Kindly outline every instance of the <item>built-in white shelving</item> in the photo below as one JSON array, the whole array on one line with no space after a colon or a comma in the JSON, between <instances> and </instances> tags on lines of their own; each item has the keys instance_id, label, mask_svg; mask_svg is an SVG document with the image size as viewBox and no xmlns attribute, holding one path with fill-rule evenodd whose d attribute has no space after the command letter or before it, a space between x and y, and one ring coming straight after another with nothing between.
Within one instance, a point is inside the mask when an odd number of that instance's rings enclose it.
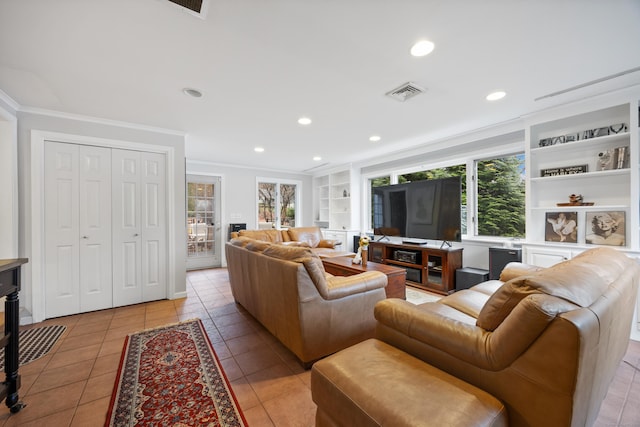
<instances>
[{"instance_id":1,"label":"built-in white shelving","mask_svg":"<svg viewBox=\"0 0 640 427\"><path fill-rule=\"evenodd\" d=\"M324 229L325 238L342 240L345 249L351 249L351 237L358 233L354 230L359 230L358 218L359 206L357 174L353 168L345 168L314 177L314 220L317 225Z\"/></svg>"},{"instance_id":2,"label":"built-in white shelving","mask_svg":"<svg viewBox=\"0 0 640 427\"><path fill-rule=\"evenodd\" d=\"M605 242L627 252L637 252L640 248L638 189L640 185L638 145L638 99L640 95L637 90L598 97L536 114L527 118L526 139L527 213L527 239L524 245L526 262L548 265L569 258L595 245L593 238L594 230L592 220L596 213L605 212L615 217L624 242L620 245L614 245L612 239ZM553 222L561 214L575 223L574 232L562 238L554 230ZM581 195L584 205L557 206L570 203L570 195Z\"/></svg>"}]
</instances>

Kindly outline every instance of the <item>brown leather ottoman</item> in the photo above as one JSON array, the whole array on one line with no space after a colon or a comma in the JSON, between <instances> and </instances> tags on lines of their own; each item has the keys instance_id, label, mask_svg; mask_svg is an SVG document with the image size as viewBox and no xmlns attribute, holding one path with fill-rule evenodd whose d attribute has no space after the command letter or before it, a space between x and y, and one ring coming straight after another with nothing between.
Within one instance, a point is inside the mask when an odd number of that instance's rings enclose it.
<instances>
[{"instance_id":1,"label":"brown leather ottoman","mask_svg":"<svg viewBox=\"0 0 640 427\"><path fill-rule=\"evenodd\" d=\"M437 426L508 426L506 409L500 401L483 391L379 340L369 339L319 361L313 365L311 376L312 397L317 406L316 427L331 426L392 426L396 427Z\"/></svg>"}]
</instances>

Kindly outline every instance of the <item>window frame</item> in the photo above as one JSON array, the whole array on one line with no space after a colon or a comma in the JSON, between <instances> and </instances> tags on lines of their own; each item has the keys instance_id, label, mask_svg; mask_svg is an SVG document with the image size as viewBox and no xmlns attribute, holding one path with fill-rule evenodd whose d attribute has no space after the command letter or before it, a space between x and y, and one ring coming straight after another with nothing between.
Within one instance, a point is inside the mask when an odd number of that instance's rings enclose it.
<instances>
[{"instance_id":1,"label":"window frame","mask_svg":"<svg viewBox=\"0 0 640 427\"><path fill-rule=\"evenodd\" d=\"M294 226L300 226L303 216L302 195L303 189L303 185L302 181L289 179L264 177L256 177L255 192L255 203L254 208L256 229L259 229L259 210L260 202L259 185L262 183L275 184L276 188L276 204L275 208L276 216L274 223L275 225L274 229L287 229L281 225L281 220L280 213L281 209L280 190L281 185L295 185L296 188L294 200L295 210L295 219Z\"/></svg>"},{"instance_id":2,"label":"window frame","mask_svg":"<svg viewBox=\"0 0 640 427\"><path fill-rule=\"evenodd\" d=\"M476 178L477 174L476 163L480 161L519 155L523 156L523 165L526 169L524 139L517 138L513 142L481 151L479 150L471 152L468 156L448 156L446 160L435 161L431 163L424 162L400 168L386 169L379 169L361 174L361 185L365 190L362 195L361 224L363 229L372 232L371 189L371 179L390 176L390 184L397 184L399 175L434 169L451 167L466 164L466 218L467 224L466 231L462 236L462 241L483 241L499 243L515 239L507 236L490 236L478 234L477 214L478 198ZM526 206L528 185L525 177L525 202L523 214L525 218L525 236L520 239L526 239ZM527 173L525 168L523 176Z\"/></svg>"},{"instance_id":3,"label":"window frame","mask_svg":"<svg viewBox=\"0 0 640 427\"><path fill-rule=\"evenodd\" d=\"M468 226L466 230L473 229L473 237L478 239L505 240L522 239L526 238L526 189L527 191L525 172L526 174L526 164L525 151L520 151L512 152L480 157L475 158L471 160L473 169L472 183L473 187L473 207L471 220L473 221L467 224L472 224L472 228ZM510 157L515 157L518 156L522 156L522 166L523 170L522 175L525 186L524 190L523 211L522 213L524 221L525 228L522 236L518 237L500 235L498 236L479 234L479 212L478 214L479 202L478 185L479 181L478 176L478 163L483 161L494 160ZM469 194L467 194L467 204L469 204Z\"/></svg>"}]
</instances>

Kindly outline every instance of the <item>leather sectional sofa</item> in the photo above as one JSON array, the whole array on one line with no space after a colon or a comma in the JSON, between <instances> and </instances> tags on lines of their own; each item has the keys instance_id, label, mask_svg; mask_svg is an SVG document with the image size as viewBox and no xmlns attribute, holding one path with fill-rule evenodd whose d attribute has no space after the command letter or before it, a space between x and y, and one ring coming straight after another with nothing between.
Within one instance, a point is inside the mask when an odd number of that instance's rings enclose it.
<instances>
[{"instance_id":1,"label":"leather sectional sofa","mask_svg":"<svg viewBox=\"0 0 640 427\"><path fill-rule=\"evenodd\" d=\"M318 255L322 257L345 256L353 253L343 249L342 241L327 239L324 239L320 227L293 227L286 229L244 230L231 233L231 238L244 237L267 242L284 244L290 246L296 246L309 247Z\"/></svg>"},{"instance_id":2,"label":"leather sectional sofa","mask_svg":"<svg viewBox=\"0 0 640 427\"><path fill-rule=\"evenodd\" d=\"M595 422L601 404L628 346L640 274L637 262L618 250L601 247L586 251L570 260L545 269L530 269L520 264L509 264L498 281L489 281L445 297L437 302L415 305L399 299L387 299L375 305L376 337L321 360L313 366L311 382L313 400L318 404L316 426L407 425L463 425L558 426L590 426ZM485 394L495 397L499 403L489 400ZM506 417L502 414L501 403L506 409Z\"/></svg>"},{"instance_id":3,"label":"leather sectional sofa","mask_svg":"<svg viewBox=\"0 0 640 427\"><path fill-rule=\"evenodd\" d=\"M305 367L309 367L313 361L373 336L375 328L374 305L384 299L387 278L383 273L372 271L346 277L333 276L325 272L321 259L311 248L291 246L240 237L229 241L225 246L231 290L235 301L241 305L285 346L295 354Z\"/></svg>"}]
</instances>

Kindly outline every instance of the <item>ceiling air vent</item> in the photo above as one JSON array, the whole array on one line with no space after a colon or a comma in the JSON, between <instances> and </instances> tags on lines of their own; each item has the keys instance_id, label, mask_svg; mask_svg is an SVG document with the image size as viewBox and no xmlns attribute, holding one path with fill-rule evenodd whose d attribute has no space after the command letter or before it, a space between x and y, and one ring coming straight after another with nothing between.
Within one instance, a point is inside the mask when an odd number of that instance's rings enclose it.
<instances>
[{"instance_id":1,"label":"ceiling air vent","mask_svg":"<svg viewBox=\"0 0 640 427\"><path fill-rule=\"evenodd\" d=\"M203 5L204 0L169 0L170 2L178 5L190 10L191 11L197 13L195 14L200 14L202 13Z\"/></svg>"},{"instance_id":2,"label":"ceiling air vent","mask_svg":"<svg viewBox=\"0 0 640 427\"><path fill-rule=\"evenodd\" d=\"M399 87L390 91L386 93L386 95L399 101L403 102L410 98L411 98L426 91L426 90L415 84L416 83L408 82Z\"/></svg>"}]
</instances>

